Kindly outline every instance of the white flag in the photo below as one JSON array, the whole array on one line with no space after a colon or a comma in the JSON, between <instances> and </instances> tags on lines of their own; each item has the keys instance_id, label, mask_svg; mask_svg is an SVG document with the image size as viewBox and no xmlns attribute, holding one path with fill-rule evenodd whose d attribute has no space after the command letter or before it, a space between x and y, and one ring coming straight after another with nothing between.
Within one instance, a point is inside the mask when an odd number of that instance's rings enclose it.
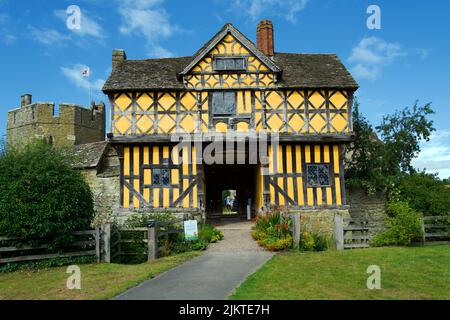
<instances>
[{"instance_id":1,"label":"white flag","mask_svg":"<svg viewBox=\"0 0 450 320\"><path fill-rule=\"evenodd\" d=\"M88 68L84 68L82 71L82 76L85 77L89 77L90 75L90 69L87 67Z\"/></svg>"}]
</instances>

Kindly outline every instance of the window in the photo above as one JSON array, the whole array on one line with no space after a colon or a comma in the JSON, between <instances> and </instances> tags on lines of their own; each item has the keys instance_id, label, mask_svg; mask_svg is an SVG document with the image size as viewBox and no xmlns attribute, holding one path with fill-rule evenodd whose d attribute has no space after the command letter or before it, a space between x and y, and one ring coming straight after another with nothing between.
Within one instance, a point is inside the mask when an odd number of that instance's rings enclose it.
<instances>
[{"instance_id":1,"label":"window","mask_svg":"<svg viewBox=\"0 0 450 320\"><path fill-rule=\"evenodd\" d=\"M245 58L237 57L215 57L214 60L213 65L213 69L216 71L245 71L246 69L246 62Z\"/></svg>"},{"instance_id":2,"label":"window","mask_svg":"<svg viewBox=\"0 0 450 320\"><path fill-rule=\"evenodd\" d=\"M170 170L165 168L157 168L152 170L152 184L158 186L169 186L170 184ZM163 164L168 165L168 161L166 159L163 163Z\"/></svg>"},{"instance_id":3,"label":"window","mask_svg":"<svg viewBox=\"0 0 450 320\"><path fill-rule=\"evenodd\" d=\"M329 165L325 164L316 164L312 165L307 165L307 185L311 187L315 187L328 186L330 185L330 176Z\"/></svg>"},{"instance_id":4,"label":"window","mask_svg":"<svg viewBox=\"0 0 450 320\"><path fill-rule=\"evenodd\" d=\"M213 111L214 115L234 115L236 112L236 94L233 92L214 92L212 93L212 97Z\"/></svg>"}]
</instances>

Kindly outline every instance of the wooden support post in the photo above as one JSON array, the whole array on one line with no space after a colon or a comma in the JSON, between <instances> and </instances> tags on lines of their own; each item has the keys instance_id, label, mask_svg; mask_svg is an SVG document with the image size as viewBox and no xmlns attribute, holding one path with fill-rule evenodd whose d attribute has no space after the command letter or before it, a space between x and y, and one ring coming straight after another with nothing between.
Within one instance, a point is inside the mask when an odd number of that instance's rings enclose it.
<instances>
[{"instance_id":1,"label":"wooden support post","mask_svg":"<svg viewBox=\"0 0 450 320\"><path fill-rule=\"evenodd\" d=\"M425 224L425 220L422 216L421 222L422 236L422 244L425 245L426 243L426 235Z\"/></svg>"},{"instance_id":2,"label":"wooden support post","mask_svg":"<svg viewBox=\"0 0 450 320\"><path fill-rule=\"evenodd\" d=\"M156 260L157 256L158 243L157 242L157 232L156 228L157 226L157 222L153 220L150 220L148 224L148 261L151 261Z\"/></svg>"},{"instance_id":3,"label":"wooden support post","mask_svg":"<svg viewBox=\"0 0 450 320\"><path fill-rule=\"evenodd\" d=\"M343 218L342 214L338 213L335 213L334 218L334 238L337 250L343 250L344 248L344 232L343 227L344 229L343 222Z\"/></svg>"},{"instance_id":4,"label":"wooden support post","mask_svg":"<svg viewBox=\"0 0 450 320\"><path fill-rule=\"evenodd\" d=\"M103 225L102 226L102 234L103 252L103 256L102 261L106 263L110 263L111 261L111 225L109 224L105 224Z\"/></svg>"},{"instance_id":5,"label":"wooden support post","mask_svg":"<svg viewBox=\"0 0 450 320\"><path fill-rule=\"evenodd\" d=\"M95 246L97 261L97 263L100 263L101 259L100 240L100 227L97 226L95 229Z\"/></svg>"},{"instance_id":6,"label":"wooden support post","mask_svg":"<svg viewBox=\"0 0 450 320\"><path fill-rule=\"evenodd\" d=\"M292 220L292 226L293 238L293 242L294 248L298 248L300 245L300 227L301 229L300 220L300 215L298 214L291 214L290 216Z\"/></svg>"}]
</instances>

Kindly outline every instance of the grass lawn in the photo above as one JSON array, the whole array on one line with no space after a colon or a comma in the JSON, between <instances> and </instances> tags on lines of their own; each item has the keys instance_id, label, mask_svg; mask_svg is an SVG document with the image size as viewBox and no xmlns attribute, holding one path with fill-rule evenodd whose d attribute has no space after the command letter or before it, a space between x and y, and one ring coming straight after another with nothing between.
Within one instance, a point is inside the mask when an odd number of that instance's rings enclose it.
<instances>
[{"instance_id":1,"label":"grass lawn","mask_svg":"<svg viewBox=\"0 0 450 320\"><path fill-rule=\"evenodd\" d=\"M259 270L248 278L236 291L230 298L238 300L259 299L291 300L316 299L450 299L450 246L431 246L427 247L408 247L376 248L348 251L331 251L320 253L288 253L276 255ZM381 290L367 290L366 282L369 275L366 271L369 265L378 265L381 270Z\"/></svg>"},{"instance_id":2,"label":"grass lawn","mask_svg":"<svg viewBox=\"0 0 450 320\"><path fill-rule=\"evenodd\" d=\"M21 300L42 299L47 300L78 299L110 299L145 280L176 266L192 258L202 254L201 252L191 252L159 259L154 262L135 265L103 264L90 264L80 265L81 273L81 290L68 290L65 283L70 275L66 273L67 267L62 267L45 269L34 271L22 271L0 274L0 300L9 300L14 299Z\"/></svg>"}]
</instances>

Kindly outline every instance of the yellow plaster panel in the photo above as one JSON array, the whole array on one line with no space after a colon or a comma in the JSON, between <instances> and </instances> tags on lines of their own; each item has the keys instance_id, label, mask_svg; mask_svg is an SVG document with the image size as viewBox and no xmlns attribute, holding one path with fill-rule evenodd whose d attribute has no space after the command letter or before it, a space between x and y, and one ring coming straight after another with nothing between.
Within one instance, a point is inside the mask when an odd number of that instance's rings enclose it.
<instances>
[{"instance_id":1,"label":"yellow plaster panel","mask_svg":"<svg viewBox=\"0 0 450 320\"><path fill-rule=\"evenodd\" d=\"M343 109L347 109L347 98L344 96L342 92L338 91L337 91L329 98L330 102L335 106L330 105L330 108Z\"/></svg>"},{"instance_id":2,"label":"yellow plaster panel","mask_svg":"<svg viewBox=\"0 0 450 320\"><path fill-rule=\"evenodd\" d=\"M126 94L120 94L115 100L115 104L122 110L123 110L127 109L130 105L132 101L131 100Z\"/></svg>"},{"instance_id":3,"label":"yellow plaster panel","mask_svg":"<svg viewBox=\"0 0 450 320\"><path fill-rule=\"evenodd\" d=\"M326 121L324 120L320 114L315 114L310 120L310 124L309 122L310 128L310 133L321 133L326 129L325 124L326 126Z\"/></svg>"},{"instance_id":4,"label":"yellow plaster panel","mask_svg":"<svg viewBox=\"0 0 450 320\"><path fill-rule=\"evenodd\" d=\"M245 132L249 131L249 124L246 122L239 122L237 125L237 131L241 132Z\"/></svg>"},{"instance_id":5,"label":"yellow plaster panel","mask_svg":"<svg viewBox=\"0 0 450 320\"><path fill-rule=\"evenodd\" d=\"M321 92L315 91L309 98L310 108L320 109L325 108L326 108L325 102L325 98L322 96L323 92Z\"/></svg>"},{"instance_id":6,"label":"yellow plaster panel","mask_svg":"<svg viewBox=\"0 0 450 320\"><path fill-rule=\"evenodd\" d=\"M174 107L175 107L175 101L176 103L175 94L173 93L164 93L160 95L158 99L158 105L159 103L158 109L162 107L165 110L169 110Z\"/></svg>"},{"instance_id":7,"label":"yellow plaster panel","mask_svg":"<svg viewBox=\"0 0 450 320\"><path fill-rule=\"evenodd\" d=\"M334 166L334 170L335 174L339 174L340 173L339 160L339 149L338 145L334 145L333 148Z\"/></svg>"},{"instance_id":8,"label":"yellow plaster panel","mask_svg":"<svg viewBox=\"0 0 450 320\"><path fill-rule=\"evenodd\" d=\"M147 93L143 93L137 100L137 103L140 108L144 111L145 111L149 110L152 106L153 102L153 100Z\"/></svg>"},{"instance_id":9,"label":"yellow plaster panel","mask_svg":"<svg viewBox=\"0 0 450 320\"><path fill-rule=\"evenodd\" d=\"M223 123L224 122L221 122L217 123L215 128L217 132L226 133L228 131L228 127L227 124Z\"/></svg>"},{"instance_id":10,"label":"yellow plaster panel","mask_svg":"<svg viewBox=\"0 0 450 320\"><path fill-rule=\"evenodd\" d=\"M304 99L303 95L300 92L296 91L292 91L294 92L289 92L287 93L288 99L287 97L288 105L288 109L298 109L304 106Z\"/></svg>"},{"instance_id":11,"label":"yellow plaster panel","mask_svg":"<svg viewBox=\"0 0 450 320\"><path fill-rule=\"evenodd\" d=\"M290 125L289 132L292 133L297 133L301 132L303 127L304 127L305 122L304 121L298 114L294 114L289 121L289 127Z\"/></svg>"},{"instance_id":12,"label":"yellow plaster panel","mask_svg":"<svg viewBox=\"0 0 450 320\"><path fill-rule=\"evenodd\" d=\"M131 126L131 123L124 115L117 120L115 121L114 126L116 130L119 134L124 134L129 130Z\"/></svg>"}]
</instances>

